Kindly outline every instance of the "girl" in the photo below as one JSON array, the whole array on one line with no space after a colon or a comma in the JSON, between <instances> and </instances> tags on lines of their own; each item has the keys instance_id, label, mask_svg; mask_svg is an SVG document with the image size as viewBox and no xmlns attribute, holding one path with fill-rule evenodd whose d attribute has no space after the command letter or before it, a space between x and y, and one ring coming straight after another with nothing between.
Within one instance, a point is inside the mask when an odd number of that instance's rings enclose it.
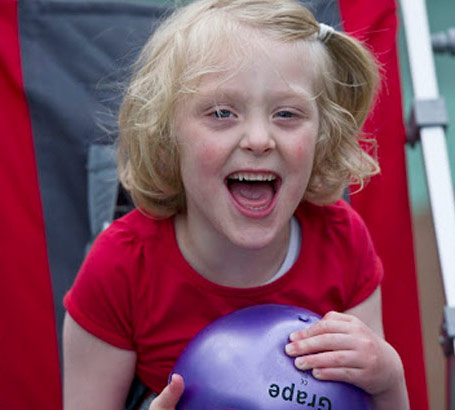
<instances>
[{"instance_id":1,"label":"girl","mask_svg":"<svg viewBox=\"0 0 455 410\"><path fill-rule=\"evenodd\" d=\"M359 133L370 108L379 76L373 58L359 42L316 21L307 9L292 0L200 0L176 11L153 35L143 50L120 112L119 168L122 182L131 193L138 209L113 223L97 240L64 301L68 311L64 329L64 409L122 410L134 373L157 396L149 409L174 409L184 388L184 380L177 374L166 388L168 375L187 342L206 324L235 309L261 303L281 303L301 306L326 316L310 329L291 334L286 350L299 369L312 369L316 378L349 382L372 394L375 409L409 409L401 358L383 338L380 299L381 266L364 223L348 205L339 199L347 184L360 184L379 171L376 162L359 147Z\"/></svg>"}]
</instances>

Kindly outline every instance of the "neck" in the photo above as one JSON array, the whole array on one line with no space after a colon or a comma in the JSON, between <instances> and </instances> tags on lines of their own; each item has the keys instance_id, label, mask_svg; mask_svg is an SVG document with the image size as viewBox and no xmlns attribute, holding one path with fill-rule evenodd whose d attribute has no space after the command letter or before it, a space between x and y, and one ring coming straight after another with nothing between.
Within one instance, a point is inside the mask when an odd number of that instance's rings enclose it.
<instances>
[{"instance_id":1,"label":"neck","mask_svg":"<svg viewBox=\"0 0 455 410\"><path fill-rule=\"evenodd\" d=\"M184 257L193 268L203 276L213 282L225 286L244 288L262 285L275 275L283 262L288 249L290 230L290 223L286 226L278 237L265 247L258 249L247 249L237 246L215 231L198 231L198 236L194 235L188 220L184 215L180 215L175 218L175 228L178 245Z\"/></svg>"}]
</instances>

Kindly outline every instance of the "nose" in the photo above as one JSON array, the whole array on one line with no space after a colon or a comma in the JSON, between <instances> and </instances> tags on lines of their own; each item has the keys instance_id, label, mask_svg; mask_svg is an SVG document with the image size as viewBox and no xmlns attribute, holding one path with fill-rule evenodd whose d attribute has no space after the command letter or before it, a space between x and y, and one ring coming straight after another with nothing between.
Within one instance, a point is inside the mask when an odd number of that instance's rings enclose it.
<instances>
[{"instance_id":1,"label":"nose","mask_svg":"<svg viewBox=\"0 0 455 410\"><path fill-rule=\"evenodd\" d=\"M270 152L276 148L276 142L270 125L266 119L260 118L254 119L247 122L240 142L240 147L256 155L262 155Z\"/></svg>"}]
</instances>

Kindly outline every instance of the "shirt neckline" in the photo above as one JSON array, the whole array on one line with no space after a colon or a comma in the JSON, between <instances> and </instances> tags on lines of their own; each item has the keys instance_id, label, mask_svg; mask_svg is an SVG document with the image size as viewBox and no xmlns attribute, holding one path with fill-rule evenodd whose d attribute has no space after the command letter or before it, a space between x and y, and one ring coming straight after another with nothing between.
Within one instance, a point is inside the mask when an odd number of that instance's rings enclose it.
<instances>
[{"instance_id":1,"label":"shirt neckline","mask_svg":"<svg viewBox=\"0 0 455 410\"><path fill-rule=\"evenodd\" d=\"M236 297L249 297L271 293L275 292L293 278L296 272L300 271L299 267L304 259L303 255L305 248L302 237L300 251L293 265L279 277L272 281L256 286L244 288L227 286L218 284L204 277L192 267L184 257L178 245L175 228L174 218L169 218L170 229L169 230L170 238L170 243L172 247L172 255L175 255L176 259L175 261L178 267L179 273L198 287L203 288L212 293L223 296ZM296 217L296 221L300 224L300 227L303 231L303 221Z\"/></svg>"}]
</instances>

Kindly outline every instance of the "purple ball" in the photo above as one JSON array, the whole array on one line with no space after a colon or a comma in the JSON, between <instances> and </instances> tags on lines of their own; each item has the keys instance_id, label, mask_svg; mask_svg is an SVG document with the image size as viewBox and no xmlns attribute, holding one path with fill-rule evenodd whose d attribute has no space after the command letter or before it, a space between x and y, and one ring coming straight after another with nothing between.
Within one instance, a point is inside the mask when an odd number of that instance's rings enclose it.
<instances>
[{"instance_id":1,"label":"purple ball","mask_svg":"<svg viewBox=\"0 0 455 410\"><path fill-rule=\"evenodd\" d=\"M220 318L208 325L191 340L176 363L173 372L183 375L185 386L185 391L177 407L178 410L290 410L294 409L333 410L371 410L370 396L355 386L339 382L319 381L312 376L310 371L300 371L294 366L293 358L287 356L284 350L291 332L309 327L318 321L321 317L303 308L273 304L254 306L238 310Z\"/></svg>"}]
</instances>

